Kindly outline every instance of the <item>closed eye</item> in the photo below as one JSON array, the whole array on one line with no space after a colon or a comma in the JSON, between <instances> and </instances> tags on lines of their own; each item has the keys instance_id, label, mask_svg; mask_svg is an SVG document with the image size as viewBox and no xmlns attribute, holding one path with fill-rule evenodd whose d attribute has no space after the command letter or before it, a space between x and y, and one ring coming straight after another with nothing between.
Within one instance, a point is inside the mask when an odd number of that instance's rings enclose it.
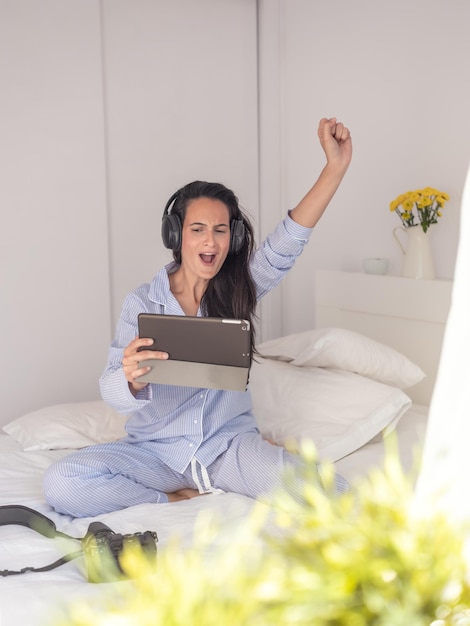
<instances>
[{"instance_id":1,"label":"closed eye","mask_svg":"<svg viewBox=\"0 0 470 626\"><path fill-rule=\"evenodd\" d=\"M191 232L193 232L197 233L206 231L207 229L203 227L201 227L195 226L191 228ZM215 229L215 232L221 234L225 234L228 232L228 228L224 226L224 227Z\"/></svg>"}]
</instances>

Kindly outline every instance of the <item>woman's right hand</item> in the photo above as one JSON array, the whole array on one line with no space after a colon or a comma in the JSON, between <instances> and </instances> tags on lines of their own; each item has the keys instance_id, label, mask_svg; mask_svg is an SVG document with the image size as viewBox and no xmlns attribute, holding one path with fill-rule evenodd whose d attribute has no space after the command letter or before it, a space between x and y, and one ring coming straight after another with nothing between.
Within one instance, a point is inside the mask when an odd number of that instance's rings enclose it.
<instances>
[{"instance_id":1,"label":"woman's right hand","mask_svg":"<svg viewBox=\"0 0 470 626\"><path fill-rule=\"evenodd\" d=\"M141 338L137 337L127 345L123 353L122 364L123 370L131 391L135 396L141 390L147 386L148 382L140 382L136 379L151 370L150 366L143 367L139 367L139 362L152 359L160 360L164 360L168 359L168 353L154 350L145 350L144 348L152 345L155 341L150 338Z\"/></svg>"}]
</instances>

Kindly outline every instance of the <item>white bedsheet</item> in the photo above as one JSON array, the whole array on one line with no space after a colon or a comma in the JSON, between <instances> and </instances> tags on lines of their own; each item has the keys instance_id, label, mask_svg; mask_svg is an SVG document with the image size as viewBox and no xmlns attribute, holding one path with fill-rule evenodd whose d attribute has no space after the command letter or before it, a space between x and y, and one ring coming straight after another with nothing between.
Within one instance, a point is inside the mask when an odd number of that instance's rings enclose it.
<instances>
[{"instance_id":1,"label":"white bedsheet","mask_svg":"<svg viewBox=\"0 0 470 626\"><path fill-rule=\"evenodd\" d=\"M415 404L406 412L398 424L395 431L384 441L371 442L335 463L338 472L352 483L364 476L370 469L380 466L384 456L386 444L391 443L395 436L402 465L405 472L415 475L420 461L426 429L429 408L424 406Z\"/></svg>"},{"instance_id":2,"label":"white bedsheet","mask_svg":"<svg viewBox=\"0 0 470 626\"><path fill-rule=\"evenodd\" d=\"M237 494L229 493L202 497L176 503L141 505L97 517L116 532L124 533L151 530L158 532L159 550L176 535L182 546L190 545L193 540L196 519L202 511L220 521L224 529L213 546L229 541L237 524L247 517L253 505L253 501ZM54 609L65 602L81 596L89 597L91 603L108 585L87 583L82 560L78 558L53 571L0 578L0 626L50 626L53 622ZM0 505L23 504L44 513L54 521L58 529L73 536L83 537L92 518L75 519L54 513L45 502L42 493L42 473L51 462L67 454L68 450L24 452L11 436L0 436ZM2 526L0 530L0 570L9 569L16 570L28 566L43 566L76 549L78 544L53 541L21 526ZM425 432L427 408L415 406L404 415L397 428L401 459L406 470L411 470ZM384 450L384 443L370 443L337 463L338 472L352 482L382 462ZM113 584L126 585L122 582Z\"/></svg>"}]
</instances>

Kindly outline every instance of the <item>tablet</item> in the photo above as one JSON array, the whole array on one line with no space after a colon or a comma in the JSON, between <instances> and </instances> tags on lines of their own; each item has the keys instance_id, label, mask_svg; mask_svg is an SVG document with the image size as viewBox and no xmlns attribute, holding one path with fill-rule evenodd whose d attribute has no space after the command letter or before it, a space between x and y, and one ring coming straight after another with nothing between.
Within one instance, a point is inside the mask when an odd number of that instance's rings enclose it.
<instances>
[{"instance_id":1,"label":"tablet","mask_svg":"<svg viewBox=\"0 0 470 626\"><path fill-rule=\"evenodd\" d=\"M139 363L139 367L151 366L152 370L136 379L141 382L193 387L222 389L236 391L246 391L250 366L251 339L249 322L245 320L141 313L138 317L139 337L154 338L154 344L147 349L167 352L170 357L166 360L144 360Z\"/></svg>"}]
</instances>

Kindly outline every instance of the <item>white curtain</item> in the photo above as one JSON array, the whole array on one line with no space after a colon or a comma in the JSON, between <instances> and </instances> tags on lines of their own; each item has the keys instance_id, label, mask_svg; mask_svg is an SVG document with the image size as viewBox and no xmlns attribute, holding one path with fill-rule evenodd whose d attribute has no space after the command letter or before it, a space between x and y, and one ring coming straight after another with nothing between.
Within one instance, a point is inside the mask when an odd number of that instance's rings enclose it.
<instances>
[{"instance_id":1,"label":"white curtain","mask_svg":"<svg viewBox=\"0 0 470 626\"><path fill-rule=\"evenodd\" d=\"M437 508L444 510L457 521L470 521L470 169L469 169L462 199L460 232L451 305L444 338L442 353L436 384L430 408L429 425L425 440L423 462L415 493L415 507L418 514L425 514Z\"/></svg>"}]
</instances>

